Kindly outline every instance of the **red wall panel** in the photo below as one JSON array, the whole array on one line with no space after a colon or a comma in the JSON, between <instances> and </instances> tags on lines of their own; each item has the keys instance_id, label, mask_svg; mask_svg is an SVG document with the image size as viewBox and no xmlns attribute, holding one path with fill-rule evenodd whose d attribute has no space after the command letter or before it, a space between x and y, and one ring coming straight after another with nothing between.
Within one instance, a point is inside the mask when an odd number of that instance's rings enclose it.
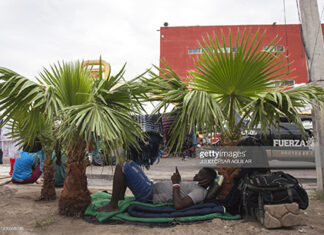
<instances>
[{"instance_id":1,"label":"red wall panel","mask_svg":"<svg viewBox=\"0 0 324 235\"><path fill-rule=\"evenodd\" d=\"M225 26L200 26L178 27L161 27L160 32L160 59L165 60L170 67L181 77L188 76L188 71L194 70L194 61L198 55L196 54L188 54L188 49L193 48L199 48L199 44L202 43L202 37L207 38L207 35L213 36L214 32L219 39L221 36L221 31L223 31L225 35L226 41L228 41L228 31L231 30L235 39L238 28L241 33L245 30L252 30L252 37L258 29L260 32L260 36L266 29L266 33L260 47L267 46L277 35L280 39L279 45L282 45L286 48L284 52L285 56L288 50L289 57L284 63L293 63L285 70L291 73L285 77L288 79L295 80L295 83L305 83L308 81L304 49L300 36L300 29L301 25L247 25Z\"/></svg>"}]
</instances>

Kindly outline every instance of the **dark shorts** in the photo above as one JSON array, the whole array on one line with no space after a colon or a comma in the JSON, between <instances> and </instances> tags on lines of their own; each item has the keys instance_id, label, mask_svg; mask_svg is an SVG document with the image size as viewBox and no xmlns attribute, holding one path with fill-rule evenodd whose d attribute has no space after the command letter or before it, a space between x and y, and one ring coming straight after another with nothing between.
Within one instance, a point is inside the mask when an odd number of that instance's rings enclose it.
<instances>
[{"instance_id":1,"label":"dark shorts","mask_svg":"<svg viewBox=\"0 0 324 235\"><path fill-rule=\"evenodd\" d=\"M22 184L35 183L40 176L41 176L42 172L40 170L40 164L38 164L32 171L32 173L30 177L24 180L16 180L12 179L12 182L15 183Z\"/></svg>"},{"instance_id":2,"label":"dark shorts","mask_svg":"<svg viewBox=\"0 0 324 235\"><path fill-rule=\"evenodd\" d=\"M123 172L126 178L127 185L134 195L136 200L139 201L143 202L147 202L151 201L151 199L153 188L153 182L148 179L148 178L143 171L135 162L131 161L129 162L125 162L123 166Z\"/></svg>"}]
</instances>

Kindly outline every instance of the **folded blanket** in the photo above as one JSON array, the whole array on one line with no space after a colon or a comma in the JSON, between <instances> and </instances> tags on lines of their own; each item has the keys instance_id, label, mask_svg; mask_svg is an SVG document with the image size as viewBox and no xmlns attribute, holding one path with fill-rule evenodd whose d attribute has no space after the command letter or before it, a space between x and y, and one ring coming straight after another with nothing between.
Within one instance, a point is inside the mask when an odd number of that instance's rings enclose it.
<instances>
[{"instance_id":1,"label":"folded blanket","mask_svg":"<svg viewBox=\"0 0 324 235\"><path fill-rule=\"evenodd\" d=\"M201 204L195 205L182 209L178 210L176 209L172 206L163 206L153 207L145 205L133 204L128 207L128 214L132 216L138 217L151 218L164 218L177 217L192 216L205 215L213 213L219 213L224 214L225 210L224 206L214 203L203 203Z\"/></svg>"},{"instance_id":2,"label":"folded blanket","mask_svg":"<svg viewBox=\"0 0 324 235\"><path fill-rule=\"evenodd\" d=\"M97 212L96 210L101 207L107 204L112 195L104 192L99 192L91 195L92 199L92 202L89 206L85 212L85 216L91 216L95 217L100 222L104 222L108 220L124 220L136 222L147 222L151 223L158 222L158 223L165 222L171 222L175 221L182 222L205 220L216 218L220 218L229 220L240 219L240 215L232 215L224 212L224 207L214 203L212 208L208 208L208 205L212 205L207 203L196 205L186 208L182 210L176 210L172 207L173 203L171 202L156 204L148 203L144 203L134 200L134 197L130 196L126 196L124 200L119 201L119 206L120 210L112 212ZM151 215L147 214L145 218L141 213L141 209L145 208L144 211L146 213L151 213ZM172 213L174 214L167 217L162 216L168 216L164 213ZM206 214L197 212L197 211L201 211L206 210ZM196 208L196 212L191 211L192 207ZM203 204L207 204L207 206L204 208ZM181 211L185 214L180 215ZM158 211L161 211L160 217ZM179 216L181 217L176 217L175 215ZM218 212L214 211L218 210Z\"/></svg>"}]
</instances>

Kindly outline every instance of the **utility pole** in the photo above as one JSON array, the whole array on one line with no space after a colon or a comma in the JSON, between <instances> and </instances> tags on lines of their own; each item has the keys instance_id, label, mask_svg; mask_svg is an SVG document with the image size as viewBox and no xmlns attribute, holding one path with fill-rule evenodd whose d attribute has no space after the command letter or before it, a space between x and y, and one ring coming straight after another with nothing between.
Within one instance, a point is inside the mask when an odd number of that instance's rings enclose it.
<instances>
[{"instance_id":1,"label":"utility pole","mask_svg":"<svg viewBox=\"0 0 324 235\"><path fill-rule=\"evenodd\" d=\"M313 82L318 85L324 88L324 53L323 36L319 14L317 0L299 0L301 16L303 36L306 52L306 58L309 77L309 82ZM324 193L324 106L323 109L313 108L312 112L313 118L314 139L315 153L316 166L317 180L317 190Z\"/></svg>"}]
</instances>

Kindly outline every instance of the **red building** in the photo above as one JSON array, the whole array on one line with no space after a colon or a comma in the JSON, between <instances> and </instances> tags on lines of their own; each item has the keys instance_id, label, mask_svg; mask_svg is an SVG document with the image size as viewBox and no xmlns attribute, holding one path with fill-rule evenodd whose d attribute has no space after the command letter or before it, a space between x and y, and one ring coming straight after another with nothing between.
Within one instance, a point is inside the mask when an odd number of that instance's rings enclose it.
<instances>
[{"instance_id":1,"label":"red building","mask_svg":"<svg viewBox=\"0 0 324 235\"><path fill-rule=\"evenodd\" d=\"M229 28L235 36L238 28L242 32L245 30L252 30L252 36L259 29L261 34L265 30L267 31L260 47L261 50L267 46L277 35L281 39L275 51L281 52L289 55L285 63L292 63L287 69L291 73L286 77L291 80L287 85L290 85L308 82L308 78L304 48L302 43L301 34L301 25L297 24L285 25L275 25L243 25L221 26L199 26L177 27L160 27L160 59L165 61L180 77L184 77L188 75L188 72L194 70L194 61L197 55L201 54L199 43L202 43L202 37L207 38L207 35L212 36L215 32L218 38L220 38L222 30L227 37Z\"/></svg>"}]
</instances>

